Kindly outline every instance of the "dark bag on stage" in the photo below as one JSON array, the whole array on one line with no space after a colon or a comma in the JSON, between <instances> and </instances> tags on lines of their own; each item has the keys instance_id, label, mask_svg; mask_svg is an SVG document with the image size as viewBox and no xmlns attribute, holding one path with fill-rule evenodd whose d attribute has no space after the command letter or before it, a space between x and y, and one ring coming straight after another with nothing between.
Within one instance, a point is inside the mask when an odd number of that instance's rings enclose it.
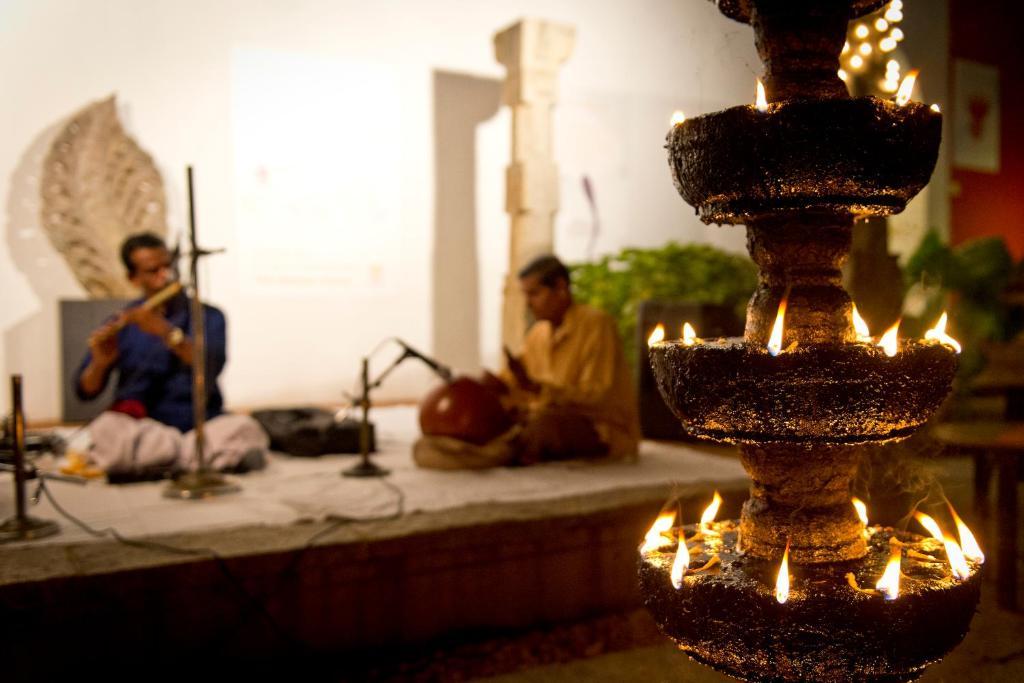
<instances>
[{"instance_id":1,"label":"dark bag on stage","mask_svg":"<svg viewBox=\"0 0 1024 683\"><path fill-rule=\"evenodd\" d=\"M253 412L252 417L259 422L270 437L270 449L296 456L313 457L327 454L360 453L360 422L347 418L337 422L333 413L316 408L264 409ZM369 432L369 447L371 452L375 451L375 437L372 423Z\"/></svg>"}]
</instances>

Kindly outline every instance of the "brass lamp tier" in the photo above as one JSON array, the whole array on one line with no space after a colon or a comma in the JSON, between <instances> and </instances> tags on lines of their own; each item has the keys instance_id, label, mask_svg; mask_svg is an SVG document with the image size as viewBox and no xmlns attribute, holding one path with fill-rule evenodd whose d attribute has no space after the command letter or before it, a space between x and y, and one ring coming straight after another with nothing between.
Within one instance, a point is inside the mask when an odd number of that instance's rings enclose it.
<instances>
[{"instance_id":1,"label":"brass lamp tier","mask_svg":"<svg viewBox=\"0 0 1024 683\"><path fill-rule=\"evenodd\" d=\"M941 136L941 114L920 103L910 102L903 106L871 96L852 99L798 100L771 105L763 112L748 104L688 119L672 128L666 141L674 184L685 201L695 207L704 223L738 224L764 218L820 212L838 216L885 216L900 212L927 183L936 163Z\"/></svg>"},{"instance_id":2,"label":"brass lamp tier","mask_svg":"<svg viewBox=\"0 0 1024 683\"><path fill-rule=\"evenodd\" d=\"M819 7L837 10L845 15L847 20L853 19L875 11L884 5L890 0L855 0L851 2L847 0L814 0L810 2L798 0L780 0L776 4L781 5L788 4L792 6L800 6L801 10L805 11ZM745 23L750 23L753 9L756 4L766 4L764 3L756 3L751 0L714 0L721 13L730 18Z\"/></svg>"},{"instance_id":3,"label":"brass lamp tier","mask_svg":"<svg viewBox=\"0 0 1024 683\"><path fill-rule=\"evenodd\" d=\"M887 528L873 528L866 555L857 561L792 567L788 600L780 604L774 591L780 565L736 552L736 532L729 521L714 525L721 535L705 539L691 554L691 567L700 567L715 553L721 559L713 571L687 572L677 590L670 576L675 550L674 546L641 555L638 574L646 606L658 622L689 656L726 674L745 681L903 682L919 677L927 665L940 659L956 646L966 634L979 597L981 580L978 564L970 563L968 579L960 580L951 577L940 542ZM890 601L873 589L890 556L892 537L905 544L899 597ZM851 574L861 590L852 587L847 575ZM688 536L697 532L694 525L685 529Z\"/></svg>"},{"instance_id":4,"label":"brass lamp tier","mask_svg":"<svg viewBox=\"0 0 1024 683\"><path fill-rule=\"evenodd\" d=\"M935 342L901 340L896 356L888 357L880 347L865 343L798 345L772 357L762 344L752 344L739 339L722 339L689 346L678 340L661 342L650 348L651 363L663 398L690 434L718 441L754 445L776 443L831 445L875 443L906 437L926 422L948 393L958 364L955 352Z\"/></svg>"}]
</instances>

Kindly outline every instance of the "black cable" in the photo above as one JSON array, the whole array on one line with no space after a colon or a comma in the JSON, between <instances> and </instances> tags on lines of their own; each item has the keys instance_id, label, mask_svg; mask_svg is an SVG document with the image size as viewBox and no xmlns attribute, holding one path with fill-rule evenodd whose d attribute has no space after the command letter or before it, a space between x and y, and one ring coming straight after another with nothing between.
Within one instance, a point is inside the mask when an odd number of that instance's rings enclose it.
<instances>
[{"instance_id":1,"label":"black cable","mask_svg":"<svg viewBox=\"0 0 1024 683\"><path fill-rule=\"evenodd\" d=\"M195 557L208 557L213 560L224 577L240 596L243 610L255 609L275 633L281 641L290 646L300 643L273 618L264 602L277 593L296 570L304 556L318 541L346 524L362 522L373 522L390 521L400 518L404 513L405 494L399 487L383 479L377 480L396 494L395 510L389 514L364 518L332 515L327 516L328 526L311 535L301 547L295 551L289 565L282 571L276 586L259 599L247 591L241 581L229 568L225 557L212 548L185 548L157 542L127 538L111 526L98 530L72 514L58 502L44 479L40 477L33 500L37 503L41 492L57 512L82 530L95 538L112 538L123 545L179 555Z\"/></svg>"}]
</instances>

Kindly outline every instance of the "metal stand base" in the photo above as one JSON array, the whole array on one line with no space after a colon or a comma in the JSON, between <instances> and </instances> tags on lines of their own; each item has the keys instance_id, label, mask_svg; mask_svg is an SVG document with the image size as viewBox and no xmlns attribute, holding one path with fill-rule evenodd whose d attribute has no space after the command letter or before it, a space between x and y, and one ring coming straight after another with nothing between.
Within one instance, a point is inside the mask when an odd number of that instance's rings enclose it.
<instances>
[{"instance_id":1,"label":"metal stand base","mask_svg":"<svg viewBox=\"0 0 1024 683\"><path fill-rule=\"evenodd\" d=\"M230 482L218 473L206 471L184 473L176 478L164 489L163 494L165 498L196 500L240 491L240 486Z\"/></svg>"},{"instance_id":2,"label":"metal stand base","mask_svg":"<svg viewBox=\"0 0 1024 683\"><path fill-rule=\"evenodd\" d=\"M390 471L382 468L369 461L364 461L348 469L342 471L342 475L348 477L358 477L362 478L369 477L381 477L390 475Z\"/></svg>"},{"instance_id":3,"label":"metal stand base","mask_svg":"<svg viewBox=\"0 0 1024 683\"><path fill-rule=\"evenodd\" d=\"M58 524L51 520L44 520L28 516L23 518L12 517L0 523L0 543L34 540L54 535L60 532Z\"/></svg>"}]
</instances>

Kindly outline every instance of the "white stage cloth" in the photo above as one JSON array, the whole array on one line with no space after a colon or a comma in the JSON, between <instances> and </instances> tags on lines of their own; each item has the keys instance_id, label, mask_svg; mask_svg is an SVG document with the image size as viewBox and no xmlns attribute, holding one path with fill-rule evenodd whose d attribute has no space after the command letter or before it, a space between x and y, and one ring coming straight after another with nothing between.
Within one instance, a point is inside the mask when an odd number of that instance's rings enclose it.
<instances>
[{"instance_id":1,"label":"white stage cloth","mask_svg":"<svg viewBox=\"0 0 1024 683\"><path fill-rule=\"evenodd\" d=\"M386 515L395 509L397 493L379 480L341 477L340 472L358 462L358 456L343 455L302 458L273 453L265 470L231 478L241 486L241 492L199 501L182 501L162 498L163 481L111 486L101 479L81 485L57 481L46 484L61 506L95 528L111 527L132 538L199 531L224 530L241 527L284 525L339 517L366 518ZM746 477L738 459L685 445L644 441L638 463L589 464L580 462L549 463L522 468L501 468L473 471L436 471L417 468L411 458L411 445L419 435L415 407L374 408L370 416L376 427L378 452L372 456L375 463L392 471L387 481L404 492L404 515L455 509L469 505L533 502L632 489L727 483L735 486ZM45 499L29 508L30 515L59 521L62 533L36 542L32 545L78 543L95 539L60 516ZM0 517L12 516L14 505L11 474L0 476ZM28 481L28 496L34 491L35 481Z\"/></svg>"}]
</instances>

